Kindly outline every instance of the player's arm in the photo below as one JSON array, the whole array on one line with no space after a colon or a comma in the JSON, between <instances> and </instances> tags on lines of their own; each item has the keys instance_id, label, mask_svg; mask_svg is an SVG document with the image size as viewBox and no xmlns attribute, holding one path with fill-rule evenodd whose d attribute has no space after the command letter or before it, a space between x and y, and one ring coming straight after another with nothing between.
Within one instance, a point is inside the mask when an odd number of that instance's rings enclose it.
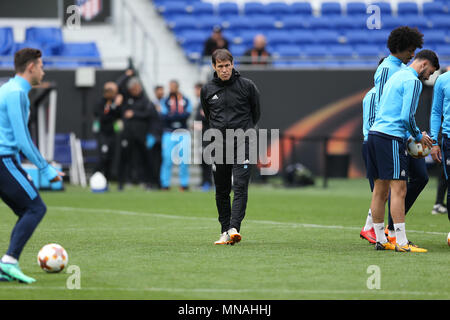
<instances>
[{"instance_id":1,"label":"player's arm","mask_svg":"<svg viewBox=\"0 0 450 320\"><path fill-rule=\"evenodd\" d=\"M408 80L403 83L403 96L401 116L402 121L408 131L415 140L415 141L420 142L430 148L432 147L432 141L430 137L426 134L421 133L419 129L416 124L415 117L416 110L418 105L419 98L422 90L422 85L419 79L414 80Z\"/></svg>"},{"instance_id":2,"label":"player's arm","mask_svg":"<svg viewBox=\"0 0 450 320\"><path fill-rule=\"evenodd\" d=\"M375 80L375 86L377 87L376 91L376 95L377 103L379 103L384 89L384 85L385 85L389 77L389 68L385 67L380 71L382 72L378 73L377 77Z\"/></svg>"},{"instance_id":3,"label":"player's arm","mask_svg":"<svg viewBox=\"0 0 450 320\"><path fill-rule=\"evenodd\" d=\"M56 181L60 174L50 165L47 162L42 156L39 151L35 146L31 138L27 125L28 120L26 110L25 112L26 101L25 93L18 91L14 91L7 94L6 102L8 117L11 124L16 141L19 149L31 162L37 166L41 174L50 181Z\"/></svg>"},{"instance_id":4,"label":"player's arm","mask_svg":"<svg viewBox=\"0 0 450 320\"><path fill-rule=\"evenodd\" d=\"M441 126L442 121L443 107L443 103L444 97L442 87L442 81L438 78L435 83L433 94L433 101L431 110L430 121L430 131L431 137L433 141L433 146L431 154L434 161L441 162L441 151L437 141L438 141L438 137Z\"/></svg>"},{"instance_id":5,"label":"player's arm","mask_svg":"<svg viewBox=\"0 0 450 320\"><path fill-rule=\"evenodd\" d=\"M259 91L254 83L252 82L250 86L250 103L252 116L253 124L256 125L260 118L261 113L260 110L260 95Z\"/></svg>"},{"instance_id":6,"label":"player's arm","mask_svg":"<svg viewBox=\"0 0 450 320\"><path fill-rule=\"evenodd\" d=\"M202 87L200 96L201 106L202 109L205 116L206 121L208 124L209 126L209 119L210 113L208 104L206 98L206 92L205 87Z\"/></svg>"}]
</instances>

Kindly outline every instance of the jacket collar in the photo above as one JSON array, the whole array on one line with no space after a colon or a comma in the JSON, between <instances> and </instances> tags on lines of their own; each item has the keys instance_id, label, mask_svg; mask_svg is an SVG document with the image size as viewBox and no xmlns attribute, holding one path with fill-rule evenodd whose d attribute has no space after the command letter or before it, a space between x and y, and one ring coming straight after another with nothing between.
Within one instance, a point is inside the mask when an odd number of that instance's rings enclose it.
<instances>
[{"instance_id":1,"label":"jacket collar","mask_svg":"<svg viewBox=\"0 0 450 320\"><path fill-rule=\"evenodd\" d=\"M27 94L31 89L32 87L30 83L24 78L18 75L15 75L14 80L19 84L21 88L25 90Z\"/></svg>"},{"instance_id":2,"label":"jacket collar","mask_svg":"<svg viewBox=\"0 0 450 320\"><path fill-rule=\"evenodd\" d=\"M214 75L213 82L220 86L226 86L231 84L235 82L237 78L241 77L240 76L240 73L235 69L233 67L232 74L229 80L223 81L218 77L217 72L214 72Z\"/></svg>"}]
</instances>

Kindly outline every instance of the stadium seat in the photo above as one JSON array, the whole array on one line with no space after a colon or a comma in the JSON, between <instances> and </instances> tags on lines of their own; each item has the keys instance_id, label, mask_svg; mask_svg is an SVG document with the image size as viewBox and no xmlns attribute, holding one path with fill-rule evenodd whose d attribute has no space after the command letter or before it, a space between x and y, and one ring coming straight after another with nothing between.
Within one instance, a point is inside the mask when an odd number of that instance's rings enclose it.
<instances>
[{"instance_id":1,"label":"stadium seat","mask_svg":"<svg viewBox=\"0 0 450 320\"><path fill-rule=\"evenodd\" d=\"M299 44L311 44L315 41L313 33L309 31L304 30L301 30L291 33L291 37L293 42Z\"/></svg>"},{"instance_id":2,"label":"stadium seat","mask_svg":"<svg viewBox=\"0 0 450 320\"><path fill-rule=\"evenodd\" d=\"M356 45L355 48L355 53L358 57L363 58L365 58L372 57L372 58L380 56L381 52L380 51L380 47L376 45Z\"/></svg>"},{"instance_id":3,"label":"stadium seat","mask_svg":"<svg viewBox=\"0 0 450 320\"><path fill-rule=\"evenodd\" d=\"M329 49L324 45L308 45L310 46L305 46L303 49L303 54L307 57L325 57L329 55Z\"/></svg>"},{"instance_id":4,"label":"stadium seat","mask_svg":"<svg viewBox=\"0 0 450 320\"><path fill-rule=\"evenodd\" d=\"M389 2L374 2L376 3L372 3L372 5L375 5L379 7L380 8L380 12L382 17L390 15L392 15L392 10L391 6Z\"/></svg>"},{"instance_id":5,"label":"stadium seat","mask_svg":"<svg viewBox=\"0 0 450 320\"><path fill-rule=\"evenodd\" d=\"M223 27L227 29L234 30L242 30L249 29L253 26L248 18L249 17L241 16L231 16L222 23Z\"/></svg>"},{"instance_id":6,"label":"stadium seat","mask_svg":"<svg viewBox=\"0 0 450 320\"><path fill-rule=\"evenodd\" d=\"M293 2L290 6L290 8L292 15L305 16L312 16L312 7L310 3L308 2Z\"/></svg>"},{"instance_id":7,"label":"stadium seat","mask_svg":"<svg viewBox=\"0 0 450 320\"><path fill-rule=\"evenodd\" d=\"M276 19L272 16L260 15L256 15L251 18L252 27L259 31L266 32L270 30L274 30L276 28L275 23L276 25Z\"/></svg>"},{"instance_id":8,"label":"stadium seat","mask_svg":"<svg viewBox=\"0 0 450 320\"><path fill-rule=\"evenodd\" d=\"M194 16L210 16L214 15L214 8L212 3L206 2L196 2L191 5L187 7L187 12L192 12L190 13Z\"/></svg>"},{"instance_id":9,"label":"stadium seat","mask_svg":"<svg viewBox=\"0 0 450 320\"><path fill-rule=\"evenodd\" d=\"M284 16L282 19L283 28L287 30L305 29L307 26L306 20L308 20L303 16Z\"/></svg>"},{"instance_id":10,"label":"stadium seat","mask_svg":"<svg viewBox=\"0 0 450 320\"><path fill-rule=\"evenodd\" d=\"M242 44L244 44L248 46L252 46L253 44L253 40L256 35L260 33L259 31L255 30L245 30L240 33L240 37L242 40Z\"/></svg>"},{"instance_id":11,"label":"stadium seat","mask_svg":"<svg viewBox=\"0 0 450 320\"><path fill-rule=\"evenodd\" d=\"M51 55L59 55L63 48L63 39L62 30L57 27L30 27L26 29L25 36L26 42L34 42L39 43L46 48L48 53Z\"/></svg>"},{"instance_id":12,"label":"stadium seat","mask_svg":"<svg viewBox=\"0 0 450 320\"><path fill-rule=\"evenodd\" d=\"M246 2L244 5L244 13L246 16L263 15L267 13L268 13L266 5L260 2Z\"/></svg>"},{"instance_id":13,"label":"stadium seat","mask_svg":"<svg viewBox=\"0 0 450 320\"><path fill-rule=\"evenodd\" d=\"M57 60L51 64L54 67L65 67L72 66L76 67L81 66L86 66L101 67L102 64L99 52L97 46L95 42L85 42L83 43L64 43L62 52L60 56L66 58L70 58L70 61L62 60Z\"/></svg>"},{"instance_id":14,"label":"stadium seat","mask_svg":"<svg viewBox=\"0 0 450 320\"><path fill-rule=\"evenodd\" d=\"M440 59L441 57L445 57L450 58L450 45L437 45L435 51L436 49L436 53L439 55Z\"/></svg>"},{"instance_id":15,"label":"stadium seat","mask_svg":"<svg viewBox=\"0 0 450 320\"><path fill-rule=\"evenodd\" d=\"M196 31L185 31L180 34L177 38L180 44L188 43L190 45L204 44L205 42L208 38L210 33L208 32L203 31L199 30L194 30Z\"/></svg>"},{"instance_id":16,"label":"stadium seat","mask_svg":"<svg viewBox=\"0 0 450 320\"><path fill-rule=\"evenodd\" d=\"M217 11L220 16L223 17L231 16L235 16L239 15L239 8L236 2L220 2L217 7Z\"/></svg>"},{"instance_id":17,"label":"stadium seat","mask_svg":"<svg viewBox=\"0 0 450 320\"><path fill-rule=\"evenodd\" d=\"M14 40L13 29L10 27L2 27L4 28L0 28L0 56L5 56L13 54L14 48L15 47Z\"/></svg>"},{"instance_id":18,"label":"stadium seat","mask_svg":"<svg viewBox=\"0 0 450 320\"><path fill-rule=\"evenodd\" d=\"M356 15L354 16L339 16L330 18L333 26L337 30L359 29L366 29L367 27L367 16Z\"/></svg>"},{"instance_id":19,"label":"stadium seat","mask_svg":"<svg viewBox=\"0 0 450 320\"><path fill-rule=\"evenodd\" d=\"M368 35L373 43L378 44L386 45L387 41L388 38L390 34L390 30L368 30Z\"/></svg>"},{"instance_id":20,"label":"stadium seat","mask_svg":"<svg viewBox=\"0 0 450 320\"><path fill-rule=\"evenodd\" d=\"M158 7L158 11L166 18L171 16L178 15L186 14L187 13L186 9L189 5L185 2L175 2L169 1Z\"/></svg>"},{"instance_id":21,"label":"stadium seat","mask_svg":"<svg viewBox=\"0 0 450 320\"><path fill-rule=\"evenodd\" d=\"M313 35L316 43L328 45L329 44L338 44L340 35L337 31L327 30L317 30L313 32Z\"/></svg>"},{"instance_id":22,"label":"stadium seat","mask_svg":"<svg viewBox=\"0 0 450 320\"><path fill-rule=\"evenodd\" d=\"M271 46L275 46L283 44L288 44L292 42L292 36L291 32L285 31L272 31L267 33L267 41Z\"/></svg>"},{"instance_id":23,"label":"stadium seat","mask_svg":"<svg viewBox=\"0 0 450 320\"><path fill-rule=\"evenodd\" d=\"M367 7L367 5L363 2L348 2L346 6L346 13L348 16L361 15L366 15Z\"/></svg>"},{"instance_id":24,"label":"stadium seat","mask_svg":"<svg viewBox=\"0 0 450 320\"><path fill-rule=\"evenodd\" d=\"M424 4L423 2L422 11L423 15L427 16L444 14L446 13L446 9L443 3L437 2L425 2Z\"/></svg>"},{"instance_id":25,"label":"stadium seat","mask_svg":"<svg viewBox=\"0 0 450 320\"><path fill-rule=\"evenodd\" d=\"M352 57L353 55L353 47L348 45L331 45L333 46L329 46L329 48L330 52L333 57Z\"/></svg>"},{"instance_id":26,"label":"stadium seat","mask_svg":"<svg viewBox=\"0 0 450 320\"><path fill-rule=\"evenodd\" d=\"M222 19L218 16L212 15L214 16L204 15L206 16L201 16L197 17L197 27L200 29L211 32L214 28L215 27L221 27L222 23Z\"/></svg>"},{"instance_id":27,"label":"stadium seat","mask_svg":"<svg viewBox=\"0 0 450 320\"><path fill-rule=\"evenodd\" d=\"M328 17L312 17L314 18L305 19L306 25L311 29L328 29L332 28L333 24L333 20Z\"/></svg>"},{"instance_id":28,"label":"stadium seat","mask_svg":"<svg viewBox=\"0 0 450 320\"><path fill-rule=\"evenodd\" d=\"M338 2L323 2L321 5L321 15L324 16L334 16L341 15L342 13L341 4Z\"/></svg>"},{"instance_id":29,"label":"stadium seat","mask_svg":"<svg viewBox=\"0 0 450 320\"><path fill-rule=\"evenodd\" d=\"M370 30L352 30L344 33L344 36L348 44L357 44L368 43L372 40L370 36L371 34Z\"/></svg>"},{"instance_id":30,"label":"stadium seat","mask_svg":"<svg viewBox=\"0 0 450 320\"><path fill-rule=\"evenodd\" d=\"M424 45L426 46L430 45L445 44L447 41L447 36L445 31L439 30L425 30L427 31L423 31L424 37Z\"/></svg>"},{"instance_id":31,"label":"stadium seat","mask_svg":"<svg viewBox=\"0 0 450 320\"><path fill-rule=\"evenodd\" d=\"M411 27L416 27L420 30L423 30L428 29L432 26L431 23L429 23L427 18L423 16L404 16L403 18L402 16L403 24Z\"/></svg>"},{"instance_id":32,"label":"stadium seat","mask_svg":"<svg viewBox=\"0 0 450 320\"><path fill-rule=\"evenodd\" d=\"M397 10L397 14L398 16L411 15L417 15L419 14L419 10L418 6L416 2L399 2L398 5Z\"/></svg>"},{"instance_id":33,"label":"stadium seat","mask_svg":"<svg viewBox=\"0 0 450 320\"><path fill-rule=\"evenodd\" d=\"M404 25L404 23L403 19L399 17L389 16L383 16L382 14L381 19L381 23L382 29L387 30L392 30L400 26Z\"/></svg>"},{"instance_id":34,"label":"stadium seat","mask_svg":"<svg viewBox=\"0 0 450 320\"><path fill-rule=\"evenodd\" d=\"M291 13L291 9L286 2L271 2L267 4L266 7L267 12L279 18L286 15L290 15Z\"/></svg>"},{"instance_id":35,"label":"stadium seat","mask_svg":"<svg viewBox=\"0 0 450 320\"><path fill-rule=\"evenodd\" d=\"M191 29L195 29L199 27L199 20L193 17L185 15L186 16L174 16L173 19L169 20L169 24L170 28L174 30L175 33L179 30Z\"/></svg>"},{"instance_id":36,"label":"stadium seat","mask_svg":"<svg viewBox=\"0 0 450 320\"><path fill-rule=\"evenodd\" d=\"M432 24L433 28L434 29L450 30L450 12L449 14L443 15L436 15L432 16L430 20Z\"/></svg>"},{"instance_id":37,"label":"stadium seat","mask_svg":"<svg viewBox=\"0 0 450 320\"><path fill-rule=\"evenodd\" d=\"M231 45L230 48L230 52L231 52L233 56L237 56L238 57L243 56L245 52L248 48L247 46L243 45Z\"/></svg>"},{"instance_id":38,"label":"stadium seat","mask_svg":"<svg viewBox=\"0 0 450 320\"><path fill-rule=\"evenodd\" d=\"M274 54L278 55L282 57L299 57L301 53L301 49L300 46L292 44L288 45L283 45L277 46L275 50L274 49Z\"/></svg>"}]
</instances>

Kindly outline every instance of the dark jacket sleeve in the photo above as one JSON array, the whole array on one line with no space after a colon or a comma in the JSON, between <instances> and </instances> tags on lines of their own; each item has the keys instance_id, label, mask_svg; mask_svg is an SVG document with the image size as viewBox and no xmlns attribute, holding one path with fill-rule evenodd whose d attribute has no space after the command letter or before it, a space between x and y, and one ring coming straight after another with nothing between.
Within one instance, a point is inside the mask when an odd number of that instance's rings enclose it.
<instances>
[{"instance_id":1,"label":"dark jacket sleeve","mask_svg":"<svg viewBox=\"0 0 450 320\"><path fill-rule=\"evenodd\" d=\"M250 82L250 102L252 117L253 123L255 126L258 122L260 118L261 113L260 112L260 95L259 91L256 86L253 82Z\"/></svg>"},{"instance_id":2,"label":"dark jacket sleeve","mask_svg":"<svg viewBox=\"0 0 450 320\"><path fill-rule=\"evenodd\" d=\"M204 85L201 90L200 98L201 106L205 116L205 120L208 125L209 125L209 115L210 117L209 107L207 103L206 98L207 91Z\"/></svg>"}]
</instances>

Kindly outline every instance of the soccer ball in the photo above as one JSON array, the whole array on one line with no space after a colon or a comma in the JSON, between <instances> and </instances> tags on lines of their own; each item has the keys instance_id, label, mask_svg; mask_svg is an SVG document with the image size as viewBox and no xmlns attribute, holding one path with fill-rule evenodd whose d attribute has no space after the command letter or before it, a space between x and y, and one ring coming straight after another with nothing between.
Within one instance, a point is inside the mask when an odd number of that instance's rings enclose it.
<instances>
[{"instance_id":1,"label":"soccer ball","mask_svg":"<svg viewBox=\"0 0 450 320\"><path fill-rule=\"evenodd\" d=\"M108 184L106 179L104 175L100 172L95 172L92 177L91 177L89 182L90 186L92 192L97 193L99 193L107 191L108 187Z\"/></svg>"},{"instance_id":2,"label":"soccer ball","mask_svg":"<svg viewBox=\"0 0 450 320\"><path fill-rule=\"evenodd\" d=\"M410 155L414 158L424 158L430 154L431 153L431 149L426 146L423 146L420 142L416 142L412 137L409 137L407 143L407 150Z\"/></svg>"},{"instance_id":3,"label":"soccer ball","mask_svg":"<svg viewBox=\"0 0 450 320\"><path fill-rule=\"evenodd\" d=\"M448 245L450 246L450 232L449 232L447 240Z\"/></svg>"},{"instance_id":4,"label":"soccer ball","mask_svg":"<svg viewBox=\"0 0 450 320\"><path fill-rule=\"evenodd\" d=\"M51 243L53 244L48 244L43 247L39 252L37 257L37 261L40 267L45 271L50 273L54 273L59 272L67 266L68 262L68 255L66 251L63 247L58 244Z\"/></svg>"}]
</instances>

